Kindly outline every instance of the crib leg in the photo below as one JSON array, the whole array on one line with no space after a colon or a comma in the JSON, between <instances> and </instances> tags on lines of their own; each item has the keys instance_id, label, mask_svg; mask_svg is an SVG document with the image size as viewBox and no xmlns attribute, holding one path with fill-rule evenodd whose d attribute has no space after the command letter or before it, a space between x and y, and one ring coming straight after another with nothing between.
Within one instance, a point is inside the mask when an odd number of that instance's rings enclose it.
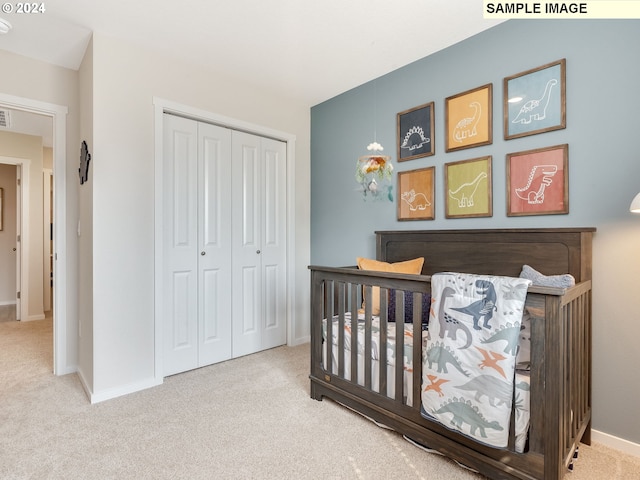
<instances>
[{"instance_id":1,"label":"crib leg","mask_svg":"<svg viewBox=\"0 0 640 480\"><path fill-rule=\"evenodd\" d=\"M568 470L572 472L574 469L574 461L577 460L579 453L578 449L580 448L578 447L575 448L572 458L568 466Z\"/></svg>"}]
</instances>

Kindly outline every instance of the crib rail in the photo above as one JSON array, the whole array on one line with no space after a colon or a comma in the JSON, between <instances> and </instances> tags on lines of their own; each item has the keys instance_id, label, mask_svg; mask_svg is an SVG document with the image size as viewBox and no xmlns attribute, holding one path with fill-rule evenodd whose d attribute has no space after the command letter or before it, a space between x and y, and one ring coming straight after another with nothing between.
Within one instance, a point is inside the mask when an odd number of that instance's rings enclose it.
<instances>
[{"instance_id":1,"label":"crib rail","mask_svg":"<svg viewBox=\"0 0 640 480\"><path fill-rule=\"evenodd\" d=\"M393 375L385 368L377 368L376 379L379 386L374 392L383 396L389 390L394 392L392 400L398 405L419 405L420 399L421 351L422 347L421 339L422 295L430 293L430 277L398 274L381 274L350 269L312 268L312 323L311 340L312 356L311 375L334 384L344 382L355 388L363 388L366 394L373 392L372 385L373 360L372 355L372 328L373 310L371 300L373 286L380 288L379 343L385 347L388 343L387 333L388 325L388 292L396 289L396 310L395 339L404 339L404 292L412 292L414 296L412 360L413 364L411 401L404 396L404 368L405 348L404 341L395 341L395 349L391 351L395 358ZM344 324L348 312L352 319L358 318L359 311L364 325L363 370L359 372L357 335L351 335L349 348L345 348ZM377 365L387 365L389 349L380 347ZM337 335L337 355L333 355L333 342L323 342L323 328L326 328L326 338L332 338ZM337 333L332 322L323 323L323 319L338 317ZM345 373L346 350L350 354L348 379ZM393 386L389 389L389 377L395 378Z\"/></svg>"},{"instance_id":2,"label":"crib rail","mask_svg":"<svg viewBox=\"0 0 640 480\"><path fill-rule=\"evenodd\" d=\"M556 479L562 477L580 441L590 444L591 399L591 281L583 282L569 289L531 287L527 296L526 306L532 314L531 329L531 415L528 447L525 454L516 454L512 439L508 451L496 450L476 443L420 415L422 373L421 296L430 293L430 277L360 271L356 269L311 266L311 396L318 400L328 396L435 449L493 478L535 478ZM380 287L379 357L376 362L372 356L373 322L372 288ZM404 337L404 292L413 292L412 352L405 352ZM348 317L358 318L359 310L364 330L364 361L358 357L358 335L352 333L349 346L343 331ZM387 297L391 289L396 290L395 350L387 346L388 308ZM405 375L403 360L406 354L412 355L413 371ZM393 367L386 368L389 353L396 357ZM330 341L323 342L324 327L327 339L337 338L337 347ZM411 391L406 390L407 375L411 375ZM338 318L336 333L333 323L324 319Z\"/></svg>"}]
</instances>

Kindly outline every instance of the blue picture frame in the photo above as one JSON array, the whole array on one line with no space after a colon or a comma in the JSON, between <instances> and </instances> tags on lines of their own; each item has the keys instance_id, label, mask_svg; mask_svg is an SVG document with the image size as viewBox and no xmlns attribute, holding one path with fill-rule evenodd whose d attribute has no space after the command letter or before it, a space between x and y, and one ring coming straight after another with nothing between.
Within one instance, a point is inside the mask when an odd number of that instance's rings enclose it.
<instances>
[{"instance_id":1,"label":"blue picture frame","mask_svg":"<svg viewBox=\"0 0 640 480\"><path fill-rule=\"evenodd\" d=\"M566 128L566 59L562 59L509 77L504 78L504 138L507 140Z\"/></svg>"}]
</instances>

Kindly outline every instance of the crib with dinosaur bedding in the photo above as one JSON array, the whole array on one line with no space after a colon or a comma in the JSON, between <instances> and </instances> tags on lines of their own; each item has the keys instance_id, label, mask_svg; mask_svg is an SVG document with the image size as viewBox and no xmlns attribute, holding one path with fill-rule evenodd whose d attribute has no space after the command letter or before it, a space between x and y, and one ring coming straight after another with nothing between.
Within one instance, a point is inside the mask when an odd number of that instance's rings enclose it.
<instances>
[{"instance_id":1,"label":"crib with dinosaur bedding","mask_svg":"<svg viewBox=\"0 0 640 480\"><path fill-rule=\"evenodd\" d=\"M565 228L561 229L525 229L398 231L376 231L376 259L389 265L424 257L420 274L395 273L346 267L311 266L311 398L318 400L328 397L387 427L490 478L559 479L570 468L580 442L591 444L591 265L593 228ZM515 350L508 342L499 343L501 348L488 355L486 335L477 346L471 346L471 334L485 333L484 324L457 325L460 309L448 305L439 335L434 321L445 309L446 292L432 292L440 282L467 281L472 295L485 278L518 281L524 266L530 266L545 279L572 276L575 281L571 286L543 286L545 282L527 282L521 301L522 319L505 323L504 327L518 327L518 337L528 340ZM479 367L483 368L497 358L513 357L514 369L499 372L513 385L506 399L504 391L485 390L495 381L482 370L475 372L458 368L467 384L445 379L447 373L456 369L455 362L431 357L431 349L444 347L444 340L459 342L450 352L455 356L468 352L486 357ZM508 407L506 428L495 427L495 422L474 423L469 414L451 413L459 399L473 416L478 414L477 400ZM485 439L492 428L503 431L504 444L498 447ZM444 402L440 385L446 381L461 394ZM493 302L491 311L511 313L521 307L500 305L501 299ZM510 299L521 284L496 288ZM482 382L487 385L473 395L468 384ZM429 398L441 403L441 409L428 406Z\"/></svg>"}]
</instances>

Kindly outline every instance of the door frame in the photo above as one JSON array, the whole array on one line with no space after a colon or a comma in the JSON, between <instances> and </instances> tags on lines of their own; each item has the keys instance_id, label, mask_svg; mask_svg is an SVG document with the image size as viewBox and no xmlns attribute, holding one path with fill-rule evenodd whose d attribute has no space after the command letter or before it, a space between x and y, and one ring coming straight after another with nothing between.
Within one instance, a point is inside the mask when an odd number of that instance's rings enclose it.
<instances>
[{"instance_id":1,"label":"door frame","mask_svg":"<svg viewBox=\"0 0 640 480\"><path fill-rule=\"evenodd\" d=\"M53 170L49 168L43 168L43 251L43 268L44 272L43 287L43 308L45 312L50 311L53 299L51 294L52 288L52 280L51 275L52 271L51 258L53 252L51 248L51 223L53 223L51 208L51 201Z\"/></svg>"},{"instance_id":2,"label":"door frame","mask_svg":"<svg viewBox=\"0 0 640 480\"><path fill-rule=\"evenodd\" d=\"M162 334L164 322L162 311L163 273L163 210L162 206L163 192L163 138L164 124L163 117L165 113L178 115L191 119L282 141L286 143L287 167L286 173L287 205L287 249L286 288L287 294L286 305L287 345L293 345L293 319L295 291L295 173L295 135L252 123L199 109L158 97L153 97L154 113L154 185L155 189L154 228L154 329L155 333L154 344L154 379L161 384L163 380L163 339Z\"/></svg>"},{"instance_id":3,"label":"door frame","mask_svg":"<svg viewBox=\"0 0 640 480\"><path fill-rule=\"evenodd\" d=\"M67 204L66 200L67 188L66 182L67 164L66 155L67 151L66 124L68 107L11 95L0 93L0 106L51 117L53 122L53 160L54 182L54 217L56 221L54 225L54 286L53 333L53 374L58 375L63 375L74 372L78 369L74 359L69 358L68 351L78 351L73 345L68 345L68 336L69 322L67 308L67 302L74 302L76 295L67 300ZM21 270L25 271L24 263ZM23 308L22 315L26 313Z\"/></svg>"}]
</instances>

